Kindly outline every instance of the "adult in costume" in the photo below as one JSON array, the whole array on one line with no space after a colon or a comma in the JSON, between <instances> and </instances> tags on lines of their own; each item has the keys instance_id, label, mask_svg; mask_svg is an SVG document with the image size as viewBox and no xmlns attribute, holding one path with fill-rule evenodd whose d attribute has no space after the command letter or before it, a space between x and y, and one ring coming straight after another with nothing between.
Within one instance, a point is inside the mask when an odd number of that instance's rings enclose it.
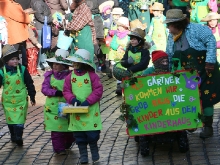
<instances>
[{"instance_id":1,"label":"adult in costume","mask_svg":"<svg viewBox=\"0 0 220 165\"><path fill-rule=\"evenodd\" d=\"M201 83L199 87L200 91L200 97L202 105L203 111L203 116L204 128L200 135L201 138L207 138L213 136L213 130L212 126L213 120L213 105L220 101L220 78L219 80L220 74L216 57L216 41L214 36L211 31L207 26L203 26L199 24L191 23L188 22L188 19L186 19L186 14L183 14L182 10L178 9L172 9L167 11L165 22L170 31L168 38L168 40L166 52L172 65L172 70L175 70L175 68L188 69L193 69L197 71L201 79Z\"/></svg>"}]
</instances>

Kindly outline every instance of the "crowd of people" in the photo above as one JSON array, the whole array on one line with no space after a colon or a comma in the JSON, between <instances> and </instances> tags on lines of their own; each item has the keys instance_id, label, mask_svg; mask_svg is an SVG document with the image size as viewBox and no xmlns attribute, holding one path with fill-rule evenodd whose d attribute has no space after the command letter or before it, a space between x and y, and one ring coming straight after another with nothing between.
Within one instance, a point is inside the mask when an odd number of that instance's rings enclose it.
<instances>
[{"instance_id":1,"label":"crowd of people","mask_svg":"<svg viewBox=\"0 0 220 165\"><path fill-rule=\"evenodd\" d=\"M201 139L213 136L213 105L220 101L219 70L220 54L220 30L218 9L216 0L204 1L157 1L133 0L129 1L125 0L41 0L0 0L0 49L1 55L0 86L3 86L2 103L11 137L11 141L20 146L24 145L22 137L28 106L28 94L33 107L36 103L35 98L36 93L32 76L40 76L39 70L46 70L42 87L42 93L47 97L44 110L45 131L51 131L52 144L54 152L58 155L66 154L66 150L72 146L73 142L77 143L80 154L80 160L82 164L88 163L88 155L87 148L89 144L93 162L99 161L99 156L97 143L102 128L99 103L103 92L103 87L97 74L98 70L108 73L109 78L116 78L116 95L122 95L121 81L123 76L133 75L138 76L144 76L154 72L161 73L192 67L197 70L201 78L200 91L203 114L204 129L200 134ZM89 107L89 113L77 113L66 116L58 115L59 102L67 103L73 105ZM98 58L98 64L94 64L94 57ZM21 54L21 65L19 61L19 54ZM68 69L72 66L73 70Z\"/></svg>"}]
</instances>

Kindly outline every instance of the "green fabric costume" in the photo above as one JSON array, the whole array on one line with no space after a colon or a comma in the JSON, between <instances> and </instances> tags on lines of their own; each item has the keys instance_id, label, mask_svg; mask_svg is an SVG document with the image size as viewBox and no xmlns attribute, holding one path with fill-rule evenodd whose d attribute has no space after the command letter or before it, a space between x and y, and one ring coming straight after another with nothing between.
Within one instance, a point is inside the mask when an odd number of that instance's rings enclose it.
<instances>
[{"instance_id":1,"label":"green fabric costume","mask_svg":"<svg viewBox=\"0 0 220 165\"><path fill-rule=\"evenodd\" d=\"M100 109L99 104L98 102L90 106L89 107L89 112L87 113L74 113L70 114L70 119L69 130L74 131L84 131L101 130L102 128L101 118L100 115ZM81 101L81 102L85 101L88 96L92 93L92 87L90 77L88 72L86 73L82 76L77 76L73 71L71 77L72 87L72 91L75 96L76 96L77 100Z\"/></svg>"},{"instance_id":2,"label":"green fabric costume","mask_svg":"<svg viewBox=\"0 0 220 165\"><path fill-rule=\"evenodd\" d=\"M61 102L66 102L65 98L63 97L47 97L44 109L44 122L45 130L48 131L65 132L69 132L68 129L68 120L64 118L59 118L58 115L58 103ZM54 75L52 75L51 78L50 83L51 87L57 90L62 91L65 79L59 80L55 79Z\"/></svg>"},{"instance_id":3,"label":"green fabric costume","mask_svg":"<svg viewBox=\"0 0 220 165\"><path fill-rule=\"evenodd\" d=\"M73 41L71 48L70 56L74 56L73 55L78 47L80 49L85 49L90 52L91 58L89 59L93 61L94 55L94 47L92 39L92 32L90 26L86 25L83 29L79 31L74 34L73 35L74 40Z\"/></svg>"},{"instance_id":4,"label":"green fabric costume","mask_svg":"<svg viewBox=\"0 0 220 165\"><path fill-rule=\"evenodd\" d=\"M4 74L1 69L0 72L0 73L3 77L3 83L4 85L2 95L2 103L6 119L7 124L24 124L26 120L27 111L28 107L28 99L26 86L25 86L23 78L24 77L23 75L25 67L23 66L21 66L22 71L22 75L19 68L19 66L17 66L17 73L10 75L7 72L6 74L6 69L7 68L3 67Z\"/></svg>"},{"instance_id":5,"label":"green fabric costume","mask_svg":"<svg viewBox=\"0 0 220 165\"><path fill-rule=\"evenodd\" d=\"M146 23L147 25L146 32L148 32L150 23L150 14L149 10L141 10L139 6L137 5L138 1L137 0L133 2L129 2L128 17L130 21L132 21L136 19L139 19L143 24Z\"/></svg>"}]
</instances>

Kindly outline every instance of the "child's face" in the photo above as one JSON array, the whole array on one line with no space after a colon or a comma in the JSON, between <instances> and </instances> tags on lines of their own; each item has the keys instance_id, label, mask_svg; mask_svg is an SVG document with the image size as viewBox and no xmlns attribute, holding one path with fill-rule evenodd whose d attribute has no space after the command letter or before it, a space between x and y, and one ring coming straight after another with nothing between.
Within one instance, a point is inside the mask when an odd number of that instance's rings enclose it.
<instances>
[{"instance_id":1,"label":"child's face","mask_svg":"<svg viewBox=\"0 0 220 165\"><path fill-rule=\"evenodd\" d=\"M218 21L219 20L216 19L208 21L208 25L213 28L217 26Z\"/></svg>"},{"instance_id":2,"label":"child's face","mask_svg":"<svg viewBox=\"0 0 220 165\"><path fill-rule=\"evenodd\" d=\"M113 14L113 18L116 22L121 16L120 14Z\"/></svg>"},{"instance_id":3,"label":"child's face","mask_svg":"<svg viewBox=\"0 0 220 165\"><path fill-rule=\"evenodd\" d=\"M52 65L53 71L58 72L65 70L65 66L61 64L57 63L53 63L53 67Z\"/></svg>"},{"instance_id":4,"label":"child's face","mask_svg":"<svg viewBox=\"0 0 220 165\"><path fill-rule=\"evenodd\" d=\"M107 9L105 13L107 16L107 14L111 14L111 8L109 9Z\"/></svg>"},{"instance_id":5,"label":"child's face","mask_svg":"<svg viewBox=\"0 0 220 165\"><path fill-rule=\"evenodd\" d=\"M19 64L19 59L16 57L11 58L8 62L7 61L8 66L15 67Z\"/></svg>"},{"instance_id":6,"label":"child's face","mask_svg":"<svg viewBox=\"0 0 220 165\"><path fill-rule=\"evenodd\" d=\"M166 65L164 66L168 65L168 59L164 59L160 62L162 65Z\"/></svg>"},{"instance_id":7,"label":"child's face","mask_svg":"<svg viewBox=\"0 0 220 165\"><path fill-rule=\"evenodd\" d=\"M130 42L133 47L137 46L139 43L136 37L132 36L130 38Z\"/></svg>"},{"instance_id":8,"label":"child's face","mask_svg":"<svg viewBox=\"0 0 220 165\"><path fill-rule=\"evenodd\" d=\"M153 10L153 14L155 17L159 17L161 15L161 11L157 10Z\"/></svg>"},{"instance_id":9,"label":"child's face","mask_svg":"<svg viewBox=\"0 0 220 165\"><path fill-rule=\"evenodd\" d=\"M81 63L75 62L73 62L73 68L76 69L80 69L81 65Z\"/></svg>"},{"instance_id":10,"label":"child's face","mask_svg":"<svg viewBox=\"0 0 220 165\"><path fill-rule=\"evenodd\" d=\"M128 29L122 26L118 25L117 28L119 32L123 32L124 31Z\"/></svg>"}]
</instances>

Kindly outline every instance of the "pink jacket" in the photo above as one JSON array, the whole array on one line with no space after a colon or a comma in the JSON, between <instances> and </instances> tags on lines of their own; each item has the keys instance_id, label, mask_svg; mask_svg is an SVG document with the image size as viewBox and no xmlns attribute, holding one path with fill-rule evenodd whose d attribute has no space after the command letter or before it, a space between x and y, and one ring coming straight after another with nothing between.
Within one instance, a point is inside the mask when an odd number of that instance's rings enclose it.
<instances>
[{"instance_id":1,"label":"pink jacket","mask_svg":"<svg viewBox=\"0 0 220 165\"><path fill-rule=\"evenodd\" d=\"M212 31L213 35L216 31L216 27L214 28L209 27ZM217 48L219 49L220 47L220 41L216 41ZM218 24L217 26L219 33L219 37L220 35L220 24Z\"/></svg>"},{"instance_id":2,"label":"pink jacket","mask_svg":"<svg viewBox=\"0 0 220 165\"><path fill-rule=\"evenodd\" d=\"M97 102L99 102L102 97L103 91L103 87L100 80L99 76L93 71L89 71L89 75L91 80L92 88L92 93L88 96L86 100L88 101L90 105L92 105ZM73 93L72 91L71 78L72 73L70 73L66 78L64 84L63 93L64 97L67 101L70 105L72 101L72 99L76 97ZM87 72L84 71L80 73L79 73L74 69L73 72L78 76L83 75Z\"/></svg>"}]
</instances>

